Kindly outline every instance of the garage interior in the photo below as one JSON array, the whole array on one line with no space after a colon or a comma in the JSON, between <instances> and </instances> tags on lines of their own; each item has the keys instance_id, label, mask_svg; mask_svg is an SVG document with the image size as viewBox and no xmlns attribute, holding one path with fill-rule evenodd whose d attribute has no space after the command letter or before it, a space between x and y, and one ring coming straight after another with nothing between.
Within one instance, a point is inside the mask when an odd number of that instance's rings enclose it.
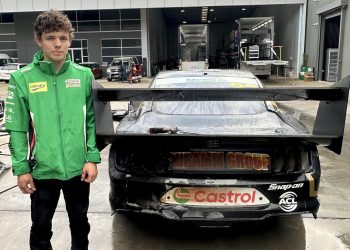
<instances>
[{"instance_id":1,"label":"garage interior","mask_svg":"<svg viewBox=\"0 0 350 250\"><path fill-rule=\"evenodd\" d=\"M235 22L240 18L251 17L273 17L275 21L274 34L274 44L282 47L282 60L289 61L289 69L294 70L295 78L302 60L305 35L303 31L304 10L302 5L298 4L291 4L289 5L240 6L226 6L204 7L151 9L149 9L147 15L149 31L149 45L150 65L152 65L152 75L154 75L154 71L164 69L173 69L175 64L181 59L191 61L206 59L210 65L215 62L215 68L233 68L229 64L223 65L219 63L220 57L224 54L228 55L234 41L233 35Z\"/></svg>"}]
</instances>

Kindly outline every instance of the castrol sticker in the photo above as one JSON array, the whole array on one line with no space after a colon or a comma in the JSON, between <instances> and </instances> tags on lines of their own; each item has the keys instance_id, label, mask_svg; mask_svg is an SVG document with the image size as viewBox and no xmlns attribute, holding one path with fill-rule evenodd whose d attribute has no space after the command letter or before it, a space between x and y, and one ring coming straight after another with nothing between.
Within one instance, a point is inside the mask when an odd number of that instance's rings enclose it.
<instances>
[{"instance_id":1,"label":"castrol sticker","mask_svg":"<svg viewBox=\"0 0 350 250\"><path fill-rule=\"evenodd\" d=\"M270 201L260 192L253 188L224 187L177 187L172 189L167 192L161 197L160 202L166 204L173 204L187 206L245 206L268 205Z\"/></svg>"}]
</instances>

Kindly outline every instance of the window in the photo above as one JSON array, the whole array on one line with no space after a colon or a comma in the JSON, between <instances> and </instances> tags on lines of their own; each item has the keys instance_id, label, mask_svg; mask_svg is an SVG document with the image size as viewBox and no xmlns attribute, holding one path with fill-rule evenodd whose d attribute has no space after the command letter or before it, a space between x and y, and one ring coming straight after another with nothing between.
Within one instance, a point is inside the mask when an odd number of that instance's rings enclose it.
<instances>
[{"instance_id":1,"label":"window","mask_svg":"<svg viewBox=\"0 0 350 250\"><path fill-rule=\"evenodd\" d=\"M122 56L124 57L128 56L133 57L137 57L140 61L142 57L141 43L141 39L137 38L138 39L126 39L120 38L122 39L102 39L101 42L101 53L103 61L104 62L111 63L111 62L115 56L116 57Z\"/></svg>"},{"instance_id":2,"label":"window","mask_svg":"<svg viewBox=\"0 0 350 250\"><path fill-rule=\"evenodd\" d=\"M100 13L100 19L103 20L119 20L120 18L120 10L101 10Z\"/></svg>"},{"instance_id":3,"label":"window","mask_svg":"<svg viewBox=\"0 0 350 250\"><path fill-rule=\"evenodd\" d=\"M79 22L78 25L78 31L80 32L89 31L87 32L94 31L100 31L100 26L99 21L85 21L83 22Z\"/></svg>"},{"instance_id":4,"label":"window","mask_svg":"<svg viewBox=\"0 0 350 250\"><path fill-rule=\"evenodd\" d=\"M138 9L125 9L121 10L121 19L140 19L140 10Z\"/></svg>"},{"instance_id":5,"label":"window","mask_svg":"<svg viewBox=\"0 0 350 250\"><path fill-rule=\"evenodd\" d=\"M0 12L0 23L14 23L14 18L12 13L3 13L1 14Z\"/></svg>"},{"instance_id":6,"label":"window","mask_svg":"<svg viewBox=\"0 0 350 250\"><path fill-rule=\"evenodd\" d=\"M66 11L65 13L68 17L70 21L76 21L77 19L77 12L75 11Z\"/></svg>"},{"instance_id":7,"label":"window","mask_svg":"<svg viewBox=\"0 0 350 250\"><path fill-rule=\"evenodd\" d=\"M16 42L14 41L0 41L0 50L15 50L17 49Z\"/></svg>"},{"instance_id":8,"label":"window","mask_svg":"<svg viewBox=\"0 0 350 250\"><path fill-rule=\"evenodd\" d=\"M101 40L102 47L121 47L121 39L104 39L106 40Z\"/></svg>"},{"instance_id":9,"label":"window","mask_svg":"<svg viewBox=\"0 0 350 250\"><path fill-rule=\"evenodd\" d=\"M121 30L141 30L141 25L140 20L122 20L121 23Z\"/></svg>"},{"instance_id":10,"label":"window","mask_svg":"<svg viewBox=\"0 0 350 250\"><path fill-rule=\"evenodd\" d=\"M88 48L88 44L87 39L73 39L71 45L70 49L81 49L82 53L82 61L85 62L89 61Z\"/></svg>"},{"instance_id":11,"label":"window","mask_svg":"<svg viewBox=\"0 0 350 250\"><path fill-rule=\"evenodd\" d=\"M141 48L122 48L122 54L125 55L131 55L129 56L133 55L131 56L141 55L142 51L141 53Z\"/></svg>"},{"instance_id":12,"label":"window","mask_svg":"<svg viewBox=\"0 0 350 250\"><path fill-rule=\"evenodd\" d=\"M123 39L123 47L141 47L141 39Z\"/></svg>"},{"instance_id":13,"label":"window","mask_svg":"<svg viewBox=\"0 0 350 250\"><path fill-rule=\"evenodd\" d=\"M102 21L100 22L101 26L101 31L119 31L121 29L120 26L120 20L112 20L110 21Z\"/></svg>"},{"instance_id":14,"label":"window","mask_svg":"<svg viewBox=\"0 0 350 250\"><path fill-rule=\"evenodd\" d=\"M121 48L102 48L102 53L103 55L116 56L121 56Z\"/></svg>"},{"instance_id":15,"label":"window","mask_svg":"<svg viewBox=\"0 0 350 250\"><path fill-rule=\"evenodd\" d=\"M77 11L77 20L80 21L85 21L98 20L100 19L99 15L99 11L97 10L85 10L81 11Z\"/></svg>"},{"instance_id":16,"label":"window","mask_svg":"<svg viewBox=\"0 0 350 250\"><path fill-rule=\"evenodd\" d=\"M71 21L72 25L76 32L84 32L107 31L134 30L141 30L140 9L114 10L93 10L71 11L67 11L65 12Z\"/></svg>"}]
</instances>

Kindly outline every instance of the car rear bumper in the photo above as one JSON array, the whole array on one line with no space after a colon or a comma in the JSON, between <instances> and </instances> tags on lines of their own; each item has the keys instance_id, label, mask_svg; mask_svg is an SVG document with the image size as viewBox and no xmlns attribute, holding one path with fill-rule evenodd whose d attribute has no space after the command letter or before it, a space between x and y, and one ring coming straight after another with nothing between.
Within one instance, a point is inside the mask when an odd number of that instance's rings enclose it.
<instances>
[{"instance_id":1,"label":"car rear bumper","mask_svg":"<svg viewBox=\"0 0 350 250\"><path fill-rule=\"evenodd\" d=\"M160 201L161 197L168 191L174 188L181 187L214 187L213 182L205 182L209 179L201 180L168 178L160 177L139 177L126 174L113 170L110 174L111 181L110 202L112 210L118 212L133 212L158 215L170 220L189 221L226 222L244 220L262 220L272 216L284 216L307 213L311 213L316 218L320 203L317 198L317 190L313 190L318 187L319 179L319 174L302 174L292 180L285 181L277 180L232 180L223 185L230 187L241 188L252 188L259 191L269 200L268 204L253 206L189 206L185 204L165 204ZM295 206L287 205L294 200ZM293 194L292 198L290 195L291 191Z\"/></svg>"},{"instance_id":2,"label":"car rear bumper","mask_svg":"<svg viewBox=\"0 0 350 250\"><path fill-rule=\"evenodd\" d=\"M112 72L110 73L109 73L108 77L111 79L120 79L121 75L119 72Z\"/></svg>"}]
</instances>

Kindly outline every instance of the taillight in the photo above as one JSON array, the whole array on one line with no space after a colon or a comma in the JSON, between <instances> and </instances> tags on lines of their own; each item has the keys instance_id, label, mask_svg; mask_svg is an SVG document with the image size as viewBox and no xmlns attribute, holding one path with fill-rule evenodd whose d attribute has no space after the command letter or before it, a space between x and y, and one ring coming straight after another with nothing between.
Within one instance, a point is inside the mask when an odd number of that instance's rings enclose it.
<instances>
[{"instance_id":1,"label":"taillight","mask_svg":"<svg viewBox=\"0 0 350 250\"><path fill-rule=\"evenodd\" d=\"M294 172L303 170L309 166L309 161L308 152L301 145L300 147L296 146L297 147L289 147L280 149L276 149L273 162L272 167L273 172Z\"/></svg>"},{"instance_id":2,"label":"taillight","mask_svg":"<svg viewBox=\"0 0 350 250\"><path fill-rule=\"evenodd\" d=\"M295 170L296 166L296 160L297 154L293 149L289 148L287 148L286 152L286 156L285 167L287 172L293 172Z\"/></svg>"}]
</instances>

